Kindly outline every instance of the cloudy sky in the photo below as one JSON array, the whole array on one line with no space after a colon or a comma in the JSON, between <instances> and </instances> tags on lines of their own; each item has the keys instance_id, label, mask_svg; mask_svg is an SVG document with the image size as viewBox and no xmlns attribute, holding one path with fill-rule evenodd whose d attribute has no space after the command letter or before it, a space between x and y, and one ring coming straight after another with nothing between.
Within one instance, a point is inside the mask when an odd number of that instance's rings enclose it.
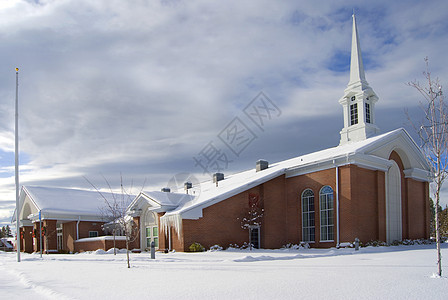
<instances>
[{"instance_id":1,"label":"cloudy sky","mask_svg":"<svg viewBox=\"0 0 448 300\"><path fill-rule=\"evenodd\" d=\"M90 188L87 178L100 188L106 187L104 177L114 186L118 186L121 175L125 184L133 184L137 192L144 185L145 189L161 189L180 173L192 173L200 180L208 177L196 161L213 150L219 151L222 171L232 173L253 167L256 160L262 158L275 162L339 144L339 131L343 126L342 109L338 103L349 80L349 66L352 12L355 8L367 80L380 98L376 107L376 122L383 133L403 126L411 132L403 109L408 108L413 117L418 118L419 94L405 83L416 79L423 82L424 58L429 57L433 75L445 83L448 78L447 56L448 42L448 2L443 0L413 1L337 1L327 0L305 1L220 1L192 0L188 1L50 0L1 0L0 8L0 224L8 224L15 206L14 165L14 127L15 67L19 67L20 137L20 180L22 185L33 185ZM241 148L232 151L226 145L222 134L236 122L251 134ZM261 126L246 113L253 103L260 100L261 96L272 110Z\"/></svg>"}]
</instances>

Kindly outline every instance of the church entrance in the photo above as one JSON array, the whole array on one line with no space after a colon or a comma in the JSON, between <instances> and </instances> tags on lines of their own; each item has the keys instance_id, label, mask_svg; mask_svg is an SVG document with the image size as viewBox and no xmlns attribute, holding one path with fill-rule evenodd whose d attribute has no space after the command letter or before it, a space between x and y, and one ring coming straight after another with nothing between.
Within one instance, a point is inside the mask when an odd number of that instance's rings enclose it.
<instances>
[{"instance_id":1,"label":"church entrance","mask_svg":"<svg viewBox=\"0 0 448 300\"><path fill-rule=\"evenodd\" d=\"M253 248L259 249L260 247L260 227L258 226L254 226L250 228L250 243L252 244Z\"/></svg>"},{"instance_id":2,"label":"church entrance","mask_svg":"<svg viewBox=\"0 0 448 300\"><path fill-rule=\"evenodd\" d=\"M387 242L390 243L397 240L400 241L402 238L402 223L401 200L401 175L400 170L396 162L392 160L392 165L387 174L387 183L386 206L386 228Z\"/></svg>"}]
</instances>

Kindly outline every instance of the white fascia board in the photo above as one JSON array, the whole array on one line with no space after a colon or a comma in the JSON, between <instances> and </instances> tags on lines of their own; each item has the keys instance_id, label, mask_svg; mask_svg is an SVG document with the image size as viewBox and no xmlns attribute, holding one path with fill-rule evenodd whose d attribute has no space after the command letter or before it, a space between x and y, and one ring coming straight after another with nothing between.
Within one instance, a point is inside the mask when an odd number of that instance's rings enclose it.
<instances>
[{"instance_id":1,"label":"white fascia board","mask_svg":"<svg viewBox=\"0 0 448 300\"><path fill-rule=\"evenodd\" d=\"M131 201L131 202L128 206L126 210L127 213L129 213L132 207L133 208L137 203L138 199L142 196L142 192L140 192L140 194L135 197L133 201Z\"/></svg>"},{"instance_id":2,"label":"white fascia board","mask_svg":"<svg viewBox=\"0 0 448 300\"><path fill-rule=\"evenodd\" d=\"M335 156L327 159L306 164L289 168L286 172L286 178L288 178L303 175L325 170L345 165L354 164L353 153Z\"/></svg>"},{"instance_id":3,"label":"white fascia board","mask_svg":"<svg viewBox=\"0 0 448 300\"><path fill-rule=\"evenodd\" d=\"M107 222L106 217L99 215L77 214L62 213L50 212L42 212L42 220L50 220L67 221L65 222L72 221L76 221L81 220L79 221L101 222ZM37 214L33 214L28 217L28 219L34 223L39 221L39 215Z\"/></svg>"},{"instance_id":4,"label":"white fascia board","mask_svg":"<svg viewBox=\"0 0 448 300\"><path fill-rule=\"evenodd\" d=\"M296 167L291 168L286 171L285 177L288 178L303 175L312 173L329 169L335 167L334 163L333 165L333 160L328 160L326 161L318 162L304 165Z\"/></svg>"},{"instance_id":5,"label":"white fascia board","mask_svg":"<svg viewBox=\"0 0 448 300\"><path fill-rule=\"evenodd\" d=\"M21 221L20 219L19 225L20 227L27 226L33 226L33 222L29 220L26 220L22 219Z\"/></svg>"},{"instance_id":6,"label":"white fascia board","mask_svg":"<svg viewBox=\"0 0 448 300\"><path fill-rule=\"evenodd\" d=\"M376 156L361 154L356 154L353 160L353 164L357 165L357 166L372 170L379 170L385 172L392 166L392 162L386 159Z\"/></svg>"},{"instance_id":7,"label":"white fascia board","mask_svg":"<svg viewBox=\"0 0 448 300\"><path fill-rule=\"evenodd\" d=\"M131 203L128 207L126 211L127 214L133 217L140 217L144 210L143 208L147 209L146 208L146 206L149 206L153 211L157 212L161 212L162 207L159 203L155 201L143 192L141 192ZM138 208L138 210L133 211L132 208Z\"/></svg>"},{"instance_id":8,"label":"white fascia board","mask_svg":"<svg viewBox=\"0 0 448 300\"><path fill-rule=\"evenodd\" d=\"M374 170L387 171L392 163L385 159L375 156L358 153L355 154L351 153L352 154L342 155L337 157L329 158L325 160L304 165L291 168L287 170L286 174L286 178L288 178L307 174L330 169L341 166L353 164L366 169Z\"/></svg>"},{"instance_id":9,"label":"white fascia board","mask_svg":"<svg viewBox=\"0 0 448 300\"><path fill-rule=\"evenodd\" d=\"M432 180L431 173L425 170L420 169L416 168L410 168L412 169L407 169L403 171L405 175L405 178L409 178L414 179L418 181L427 182L431 182Z\"/></svg>"}]
</instances>

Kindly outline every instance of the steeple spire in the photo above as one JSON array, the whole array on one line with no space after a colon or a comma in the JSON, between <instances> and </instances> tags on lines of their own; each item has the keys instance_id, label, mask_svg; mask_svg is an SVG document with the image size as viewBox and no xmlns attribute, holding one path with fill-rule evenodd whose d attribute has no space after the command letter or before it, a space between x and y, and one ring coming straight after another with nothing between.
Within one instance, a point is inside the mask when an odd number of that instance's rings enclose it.
<instances>
[{"instance_id":1,"label":"steeple spire","mask_svg":"<svg viewBox=\"0 0 448 300\"><path fill-rule=\"evenodd\" d=\"M348 86L357 84L361 83L362 84L368 85L367 81L366 81L360 46L358 35L356 20L354 12L352 16L353 21L352 32L352 44L351 53L350 76L350 80Z\"/></svg>"},{"instance_id":2,"label":"steeple spire","mask_svg":"<svg viewBox=\"0 0 448 300\"><path fill-rule=\"evenodd\" d=\"M341 136L340 145L353 141L361 141L379 133L379 129L375 124L375 113L374 108L375 104L378 100L378 98L373 90L366 81L356 21L354 12L352 16L353 21L352 32L351 60L350 67L350 80L344 92L344 96L338 102L343 106L344 120L344 128L340 131Z\"/></svg>"}]
</instances>

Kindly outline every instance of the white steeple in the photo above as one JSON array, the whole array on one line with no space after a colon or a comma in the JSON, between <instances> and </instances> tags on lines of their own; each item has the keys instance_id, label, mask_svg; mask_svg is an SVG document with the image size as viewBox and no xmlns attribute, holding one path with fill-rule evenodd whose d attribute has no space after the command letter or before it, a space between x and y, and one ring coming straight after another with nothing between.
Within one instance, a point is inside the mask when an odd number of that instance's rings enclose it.
<instances>
[{"instance_id":1,"label":"white steeple","mask_svg":"<svg viewBox=\"0 0 448 300\"><path fill-rule=\"evenodd\" d=\"M364 140L379 133L379 129L375 124L375 113L374 108L375 104L378 100L378 98L373 90L368 84L365 77L360 45L357 28L355 15L353 14L352 44L351 53L350 76L350 80L344 92L344 96L338 102L343 106L344 118L344 128L340 131L341 136L340 145L348 142Z\"/></svg>"}]
</instances>

